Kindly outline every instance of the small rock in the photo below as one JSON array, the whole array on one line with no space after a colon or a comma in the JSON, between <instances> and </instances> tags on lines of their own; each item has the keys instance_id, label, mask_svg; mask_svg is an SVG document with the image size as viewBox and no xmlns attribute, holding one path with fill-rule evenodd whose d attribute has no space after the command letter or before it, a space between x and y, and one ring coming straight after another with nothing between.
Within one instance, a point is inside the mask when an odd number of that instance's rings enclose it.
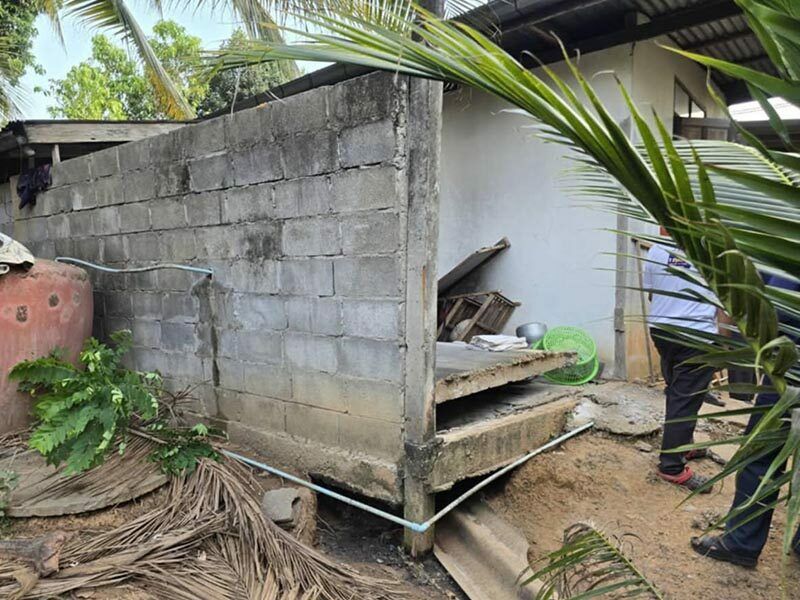
<instances>
[{"instance_id":1,"label":"small rock","mask_svg":"<svg viewBox=\"0 0 800 600\"><path fill-rule=\"evenodd\" d=\"M653 451L653 445L643 441L639 441L633 446L638 450L645 453L649 453Z\"/></svg>"},{"instance_id":2,"label":"small rock","mask_svg":"<svg viewBox=\"0 0 800 600\"><path fill-rule=\"evenodd\" d=\"M265 516L277 524L286 524L293 522L293 506L295 502L300 497L297 488L279 488L281 489L271 490L264 493L261 506Z\"/></svg>"}]
</instances>

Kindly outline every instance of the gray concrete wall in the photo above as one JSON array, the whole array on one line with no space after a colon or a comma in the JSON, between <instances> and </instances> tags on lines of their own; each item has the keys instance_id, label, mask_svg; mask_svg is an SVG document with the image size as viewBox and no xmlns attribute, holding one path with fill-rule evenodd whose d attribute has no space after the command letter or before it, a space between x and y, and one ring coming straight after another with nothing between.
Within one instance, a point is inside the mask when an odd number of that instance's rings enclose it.
<instances>
[{"instance_id":1,"label":"gray concrete wall","mask_svg":"<svg viewBox=\"0 0 800 600\"><path fill-rule=\"evenodd\" d=\"M231 437L267 452L275 462L292 465L389 501L401 502L402 438L404 407L407 180L406 163L406 80L384 75L362 78L187 127L178 131L61 163L53 168L53 188L40 196L35 208L2 227L42 257L69 256L122 268L168 261L214 268L213 280L177 270L125 275L92 273L96 294L96 334L130 327L136 344L131 360L138 369L160 369L173 389L197 384L195 410L225 425Z\"/></svg>"}]
</instances>

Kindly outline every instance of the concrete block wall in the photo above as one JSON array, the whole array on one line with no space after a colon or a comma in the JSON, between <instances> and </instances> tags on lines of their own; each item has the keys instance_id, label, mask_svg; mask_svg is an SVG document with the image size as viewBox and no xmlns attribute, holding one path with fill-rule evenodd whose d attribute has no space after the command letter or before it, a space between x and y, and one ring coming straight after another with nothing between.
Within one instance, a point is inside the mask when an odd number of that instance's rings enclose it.
<instances>
[{"instance_id":1,"label":"concrete block wall","mask_svg":"<svg viewBox=\"0 0 800 600\"><path fill-rule=\"evenodd\" d=\"M160 369L174 389L197 384L195 410L226 427L230 435L284 462L382 499L400 503L402 479L405 347L404 315L407 202L406 143L406 80L388 75L372 75L183 128L162 136L119 146L55 165L52 188L39 196L36 207L1 225L41 257L70 256L119 268L171 262L213 267L214 279L172 269L122 275L94 272L97 335L130 327L136 344L131 361L140 370Z\"/></svg>"}]
</instances>

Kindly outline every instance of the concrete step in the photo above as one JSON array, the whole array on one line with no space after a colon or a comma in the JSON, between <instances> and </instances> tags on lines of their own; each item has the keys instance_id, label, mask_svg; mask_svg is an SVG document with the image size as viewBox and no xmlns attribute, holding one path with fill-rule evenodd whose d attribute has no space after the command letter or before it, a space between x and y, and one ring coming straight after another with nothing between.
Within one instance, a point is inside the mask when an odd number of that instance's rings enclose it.
<instances>
[{"instance_id":1,"label":"concrete step","mask_svg":"<svg viewBox=\"0 0 800 600\"><path fill-rule=\"evenodd\" d=\"M538 581L521 588L517 583L518 578L528 565L527 560L528 543L522 535L481 501L475 500L459 507L437 524L434 551L436 557L471 600L534 600L539 588Z\"/></svg>"}]
</instances>

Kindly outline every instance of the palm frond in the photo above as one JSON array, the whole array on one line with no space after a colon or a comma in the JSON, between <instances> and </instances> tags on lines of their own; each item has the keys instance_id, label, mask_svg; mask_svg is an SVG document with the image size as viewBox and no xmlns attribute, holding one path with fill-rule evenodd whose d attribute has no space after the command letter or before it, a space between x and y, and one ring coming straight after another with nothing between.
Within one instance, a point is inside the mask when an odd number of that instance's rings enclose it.
<instances>
[{"instance_id":1,"label":"palm frond","mask_svg":"<svg viewBox=\"0 0 800 600\"><path fill-rule=\"evenodd\" d=\"M195 117L193 110L171 79L159 60L130 8L124 0L63 0L63 8L67 14L73 16L81 23L87 26L105 29L123 37L135 46L146 68L151 82L168 115L176 119L191 119ZM149 0L151 5L158 9L161 4L156 0Z\"/></svg>"},{"instance_id":2,"label":"palm frond","mask_svg":"<svg viewBox=\"0 0 800 600\"><path fill-rule=\"evenodd\" d=\"M579 600L595 597L612 597L662 599L662 595L622 550L622 540L608 535L592 523L578 522L565 529L563 546L540 560L546 564L534 571L531 565L520 577L522 586L537 580L543 583L535 600L548 600L556 598Z\"/></svg>"}]
</instances>

